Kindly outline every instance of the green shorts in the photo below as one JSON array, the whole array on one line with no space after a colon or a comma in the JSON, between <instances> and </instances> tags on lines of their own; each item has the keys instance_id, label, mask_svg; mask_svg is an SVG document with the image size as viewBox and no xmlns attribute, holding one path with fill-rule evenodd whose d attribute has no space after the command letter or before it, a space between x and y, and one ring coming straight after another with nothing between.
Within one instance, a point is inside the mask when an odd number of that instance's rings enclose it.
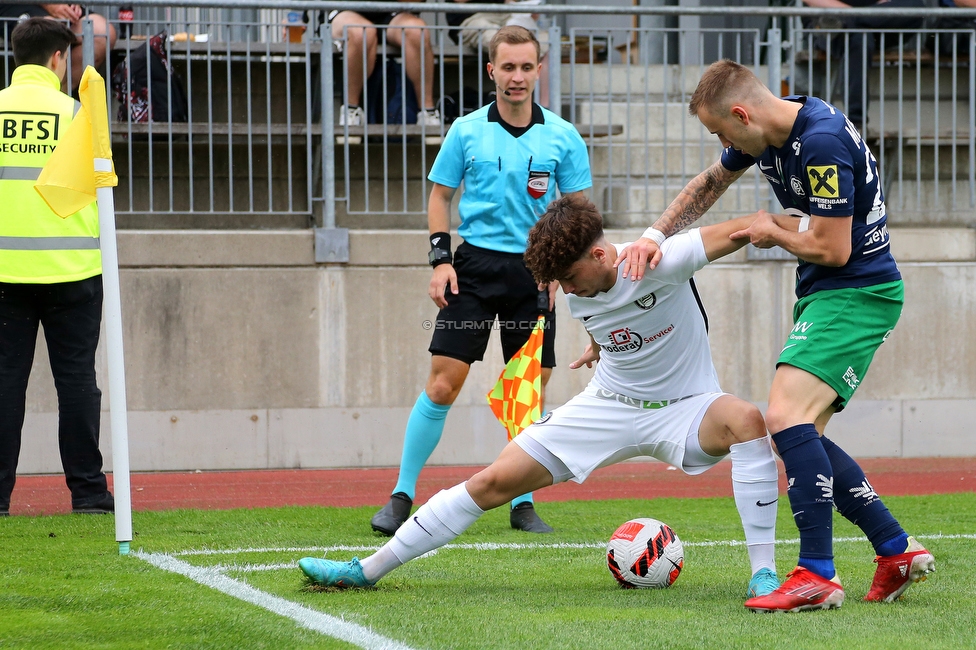
<instances>
[{"instance_id":1,"label":"green shorts","mask_svg":"<svg viewBox=\"0 0 976 650\"><path fill-rule=\"evenodd\" d=\"M794 307L794 326L781 352L777 364L788 364L813 374L831 386L839 397L834 403L838 411L844 408L866 374L876 351L886 339L899 319L904 301L904 283L900 280L868 287L820 291L800 299Z\"/></svg>"}]
</instances>

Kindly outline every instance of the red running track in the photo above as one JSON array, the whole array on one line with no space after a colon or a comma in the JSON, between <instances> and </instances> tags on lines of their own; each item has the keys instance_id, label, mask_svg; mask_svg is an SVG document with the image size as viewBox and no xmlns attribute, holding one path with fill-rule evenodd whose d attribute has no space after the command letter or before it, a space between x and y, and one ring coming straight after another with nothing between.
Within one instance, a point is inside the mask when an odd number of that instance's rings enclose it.
<instances>
[{"instance_id":1,"label":"red running track","mask_svg":"<svg viewBox=\"0 0 976 650\"><path fill-rule=\"evenodd\" d=\"M131 477L133 510L140 511L186 508L203 509L259 508L291 505L348 506L380 506L385 503L396 480L396 468L377 469L297 470L269 470L201 472L134 473ZM541 490L535 495L538 502L555 501L669 497L704 497L731 496L731 462L725 461L701 476L690 477L660 462L630 462L598 470L582 485L566 483ZM967 492L976 492L976 458L874 458L859 461L876 490L882 495L916 495ZM19 476L11 499L11 515L37 515L70 512L70 498L62 476L58 475ZM417 503L423 503L435 492L463 481L481 468L472 466L430 467L423 471L417 488ZM785 493L785 477L780 463L780 491Z\"/></svg>"}]
</instances>

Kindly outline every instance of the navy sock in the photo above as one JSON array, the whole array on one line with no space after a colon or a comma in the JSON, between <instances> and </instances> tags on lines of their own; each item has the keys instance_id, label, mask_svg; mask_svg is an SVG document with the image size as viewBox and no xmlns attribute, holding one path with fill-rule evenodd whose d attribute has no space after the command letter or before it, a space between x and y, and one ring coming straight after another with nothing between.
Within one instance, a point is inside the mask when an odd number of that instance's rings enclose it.
<instances>
[{"instance_id":1,"label":"navy sock","mask_svg":"<svg viewBox=\"0 0 976 650\"><path fill-rule=\"evenodd\" d=\"M800 536L800 548L798 565L831 580L835 574L832 547L833 473L830 461L819 439L818 433L814 425L810 423L793 426L771 436L784 463L788 482L788 495L795 522Z\"/></svg>"},{"instance_id":2,"label":"navy sock","mask_svg":"<svg viewBox=\"0 0 976 650\"><path fill-rule=\"evenodd\" d=\"M825 437L821 437L821 442L834 470L835 505L842 515L862 530L874 547L877 554L883 556L904 553L907 547L907 535L898 522L890 513L866 478L864 472L852 458L837 445Z\"/></svg>"}]
</instances>

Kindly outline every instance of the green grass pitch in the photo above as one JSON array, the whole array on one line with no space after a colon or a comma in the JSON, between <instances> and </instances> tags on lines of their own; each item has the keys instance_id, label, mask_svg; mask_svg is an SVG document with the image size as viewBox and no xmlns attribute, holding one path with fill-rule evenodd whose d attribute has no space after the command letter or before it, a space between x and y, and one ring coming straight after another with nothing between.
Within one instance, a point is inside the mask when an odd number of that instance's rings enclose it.
<instances>
[{"instance_id":1,"label":"green grass pitch","mask_svg":"<svg viewBox=\"0 0 976 650\"><path fill-rule=\"evenodd\" d=\"M296 565L300 556L325 554L324 547L376 547L385 540L368 531L373 508L284 508L259 510L136 512L131 556L119 557L111 517L69 515L0 518L0 648L341 648L366 647L435 648L814 648L973 648L976 623L976 493L885 499L892 511L936 555L937 571L928 581L911 587L901 601L886 605L861 602L873 576L873 551L854 526L835 515L836 563L848 597L841 610L783 615L755 615L742 607L749 571L745 547L723 543L743 539L732 499L668 499L541 503L538 509L558 532L538 537L509 529L505 511L491 511L456 541L461 547L442 549L402 567L370 590L339 592L308 589ZM618 587L605 566L604 544L619 523L638 516L659 518L671 525L685 544L685 568L672 589L627 591ZM777 562L781 577L794 566L798 549L788 507L779 507ZM164 558L205 576L195 579L154 566L147 558ZM366 629L368 637L342 641L328 630ZM344 559L371 551L328 550L328 558Z\"/></svg>"}]
</instances>

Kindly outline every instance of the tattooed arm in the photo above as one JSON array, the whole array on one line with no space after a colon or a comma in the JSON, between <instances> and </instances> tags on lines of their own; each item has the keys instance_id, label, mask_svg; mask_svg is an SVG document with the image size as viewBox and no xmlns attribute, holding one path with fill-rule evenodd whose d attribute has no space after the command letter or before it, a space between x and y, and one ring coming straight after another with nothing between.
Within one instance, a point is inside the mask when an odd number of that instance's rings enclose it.
<instances>
[{"instance_id":1,"label":"tattooed arm","mask_svg":"<svg viewBox=\"0 0 976 650\"><path fill-rule=\"evenodd\" d=\"M717 160L713 165L691 180L662 214L653 227L668 236L672 235L697 221L708 209L712 207L733 182L743 175L748 168L735 172L728 170Z\"/></svg>"},{"instance_id":2,"label":"tattooed arm","mask_svg":"<svg viewBox=\"0 0 976 650\"><path fill-rule=\"evenodd\" d=\"M652 227L667 236L672 235L697 221L721 196L731 184L745 173L746 169L735 172L730 171L724 167L720 161L716 161L713 165L691 180L662 214ZM639 281L644 276L645 268L654 269L661 259L660 247L653 239L642 237L620 252L614 266L624 263L623 277L627 278L629 273L633 281Z\"/></svg>"}]
</instances>

